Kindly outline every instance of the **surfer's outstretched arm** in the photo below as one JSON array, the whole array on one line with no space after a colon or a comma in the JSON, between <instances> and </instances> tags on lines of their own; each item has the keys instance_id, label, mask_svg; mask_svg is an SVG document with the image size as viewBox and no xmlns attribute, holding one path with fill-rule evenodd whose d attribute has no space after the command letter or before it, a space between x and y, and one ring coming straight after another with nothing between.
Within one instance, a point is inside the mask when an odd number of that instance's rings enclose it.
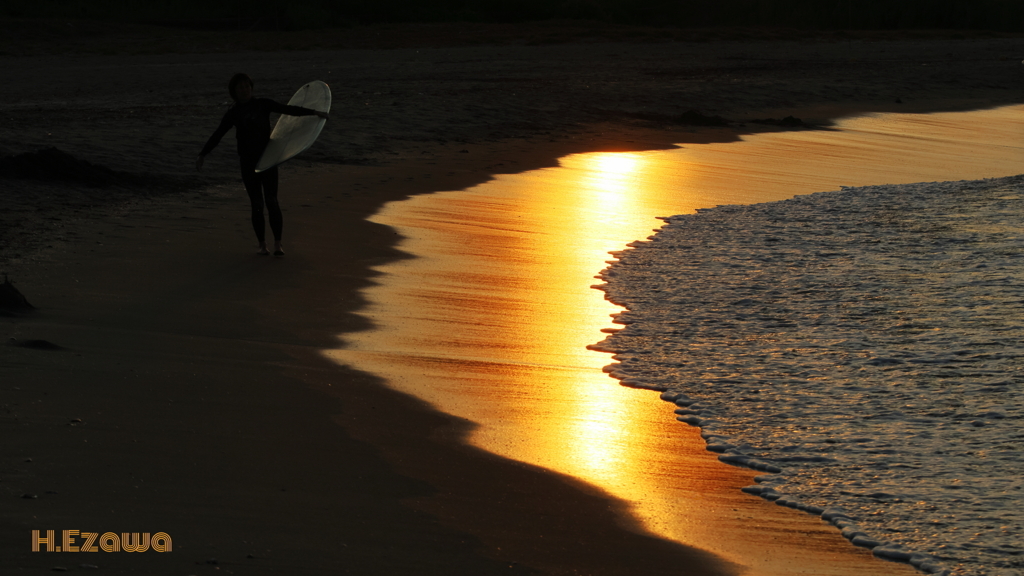
<instances>
[{"instance_id":1,"label":"surfer's outstretched arm","mask_svg":"<svg viewBox=\"0 0 1024 576\"><path fill-rule=\"evenodd\" d=\"M231 109L225 114L217 128L204 146L200 154L202 156L209 154L222 138L235 124L235 119Z\"/></svg>"},{"instance_id":2,"label":"surfer's outstretched arm","mask_svg":"<svg viewBox=\"0 0 1024 576\"><path fill-rule=\"evenodd\" d=\"M229 110L224 116L217 128L204 146L196 160L196 167L197 171L201 171L204 162L205 156L209 154L218 144L224 135L234 126L235 122L234 118Z\"/></svg>"},{"instance_id":3,"label":"surfer's outstretched arm","mask_svg":"<svg viewBox=\"0 0 1024 576\"><path fill-rule=\"evenodd\" d=\"M302 107L281 104L275 101L272 101L271 111L281 114L284 114L294 116L302 116L315 115L325 119L330 118L328 113Z\"/></svg>"}]
</instances>

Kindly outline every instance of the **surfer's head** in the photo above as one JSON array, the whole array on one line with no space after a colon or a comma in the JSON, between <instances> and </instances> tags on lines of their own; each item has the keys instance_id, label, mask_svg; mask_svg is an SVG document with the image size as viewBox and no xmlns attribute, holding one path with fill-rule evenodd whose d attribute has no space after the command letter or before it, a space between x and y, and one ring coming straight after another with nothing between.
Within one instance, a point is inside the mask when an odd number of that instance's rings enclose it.
<instances>
[{"instance_id":1,"label":"surfer's head","mask_svg":"<svg viewBox=\"0 0 1024 576\"><path fill-rule=\"evenodd\" d=\"M253 88L253 81L246 73L237 73L230 79L228 87L231 97L237 102L248 100ZM240 90L240 86L244 87Z\"/></svg>"}]
</instances>

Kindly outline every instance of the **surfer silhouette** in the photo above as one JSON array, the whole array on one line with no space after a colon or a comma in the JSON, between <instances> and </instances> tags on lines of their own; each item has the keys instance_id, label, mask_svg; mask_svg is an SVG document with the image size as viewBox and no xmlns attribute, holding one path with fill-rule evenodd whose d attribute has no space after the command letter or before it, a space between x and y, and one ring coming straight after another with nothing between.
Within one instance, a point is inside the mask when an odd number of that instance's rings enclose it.
<instances>
[{"instance_id":1,"label":"surfer silhouette","mask_svg":"<svg viewBox=\"0 0 1024 576\"><path fill-rule=\"evenodd\" d=\"M198 155L196 162L197 171L201 171L206 156L215 148L222 138L231 128L235 128L242 180L250 200L252 225L259 244L258 254L269 255L265 235L264 206L266 210L274 240L273 255L284 256L282 242L283 217L277 197L278 187L278 170L276 166L259 173L254 171L271 137L270 114L275 113L297 116L316 115L327 120L330 114L302 107L285 105L270 99L253 97L253 81L247 74L239 73L230 78L228 89L235 103L225 114L219 125Z\"/></svg>"}]
</instances>

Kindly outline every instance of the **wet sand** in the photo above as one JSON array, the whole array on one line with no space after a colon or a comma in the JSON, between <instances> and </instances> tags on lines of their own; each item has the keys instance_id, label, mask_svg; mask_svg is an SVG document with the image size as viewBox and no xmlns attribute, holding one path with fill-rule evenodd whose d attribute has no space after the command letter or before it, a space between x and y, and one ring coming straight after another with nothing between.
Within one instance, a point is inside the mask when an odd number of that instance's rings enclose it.
<instances>
[{"instance_id":1,"label":"wet sand","mask_svg":"<svg viewBox=\"0 0 1024 576\"><path fill-rule=\"evenodd\" d=\"M734 572L707 554L629 530L620 505L579 481L490 455L461 442L469 423L429 410L422 402L387 389L373 376L352 372L322 358L319 350L333 346L345 312L360 301L356 291L367 284L366 262L397 256L386 247L392 231L367 222L351 202L332 197L334 179L312 176L287 180L297 207L288 211L294 231L286 259L259 258L244 248L249 232L238 221L237 198L206 199L191 208L174 203L177 218L169 224L162 210L100 220L106 232L94 233L50 267L23 273L19 285L41 309L27 318L4 319L4 339L45 339L66 349L54 351L4 346L7 460L0 488L10 503L4 514L5 567L13 574L93 563L112 573L191 573L219 568L248 573L371 574L424 573L633 573L637 566L654 573L668 573L679 560L712 575ZM174 539L174 553L67 555L29 553L28 534L36 529L168 532ZM364 244L359 252L336 248Z\"/></svg>"},{"instance_id":2,"label":"wet sand","mask_svg":"<svg viewBox=\"0 0 1024 576\"><path fill-rule=\"evenodd\" d=\"M371 375L350 371L324 359L321 350L337 348L337 334L369 327L355 312L365 303L358 291L374 281L373 266L399 258L393 231L364 220L384 202L416 193L464 188L485 180L499 164L526 171L573 152L663 148L690 137L732 141L751 127L694 135L695 128L657 126L635 114L680 112L680 86L708 95L732 83L724 73L693 81L682 65L649 57L645 46L615 45L602 49L620 55L618 71L638 81L624 85L592 59L593 47L521 47L432 52L428 68L411 66L412 53L378 52L231 54L200 59L181 55L4 57L14 80L3 87L9 123L0 144L14 153L52 143L92 162L162 178L183 173L218 116L221 80L241 66L268 80L258 86L282 100L288 87L346 65L346 89L334 109L346 111L345 130L326 135L319 150L291 166L284 182L288 257L277 260L252 256L245 204L234 182L231 151L210 166L210 188L184 194L153 186L145 200L128 190L94 191L79 186L4 180L16 199L5 217L3 264L38 312L2 319L3 340L48 340L65 350L3 346L3 462L0 491L6 499L0 541L7 571L18 574L94 563L113 573L295 572L315 574L476 573L735 573L739 566L648 534L616 499L581 481L486 453L465 443L471 423L430 410L423 402L390 390ZM927 106L951 108L1008 101L1010 85L998 72L1008 42L964 45L962 86L932 92L927 76L873 70L873 89L936 95ZM29 530L166 531L175 539L171 554L31 554ZM773 82L731 94L708 113L800 111L831 104L828 97L790 94L789 72L769 70L744 80ZM540 73L540 103L514 106L508 80L492 91L496 61L504 73L531 71L539 53L555 64ZM72 82L29 97L25 87L52 73L75 75ZM650 84L677 87L640 106L621 107L622 98L650 92ZM731 483L709 471L705 493L736 493ZM729 45L720 54L761 54L765 46ZM884 107L864 94L841 103L847 107ZM802 528L787 529L793 549L807 548ZM903 43L911 57L934 52L935 45ZM826 556L846 545L836 536L820 548ZM807 51L796 45L782 48L798 60ZM414 87L430 87L426 100L416 100ZM647 74L652 67L677 71L673 76ZM847 46L824 45L816 48L850 54ZM132 82L110 82L130 68ZM791 561L809 567L799 553Z\"/></svg>"}]
</instances>

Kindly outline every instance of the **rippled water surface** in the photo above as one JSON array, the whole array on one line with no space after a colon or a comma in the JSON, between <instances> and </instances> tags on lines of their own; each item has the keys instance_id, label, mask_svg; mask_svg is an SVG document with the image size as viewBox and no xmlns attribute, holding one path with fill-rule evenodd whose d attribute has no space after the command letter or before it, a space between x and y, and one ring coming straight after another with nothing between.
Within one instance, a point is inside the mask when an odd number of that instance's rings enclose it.
<instances>
[{"instance_id":1,"label":"rippled water surface","mask_svg":"<svg viewBox=\"0 0 1024 576\"><path fill-rule=\"evenodd\" d=\"M857 545L873 548L876 555L909 560L927 572L1019 575L1024 563L1020 531L1024 526L1024 312L1024 176L997 180L857 188L758 205L723 207L674 218L651 242L637 243L605 272L609 297L630 309L618 317L627 326L596 347L616 353L615 374L631 384L667 391L661 396L676 403L679 419L701 428L709 449L723 454L720 459L768 472L748 492L831 519Z\"/></svg>"}]
</instances>

